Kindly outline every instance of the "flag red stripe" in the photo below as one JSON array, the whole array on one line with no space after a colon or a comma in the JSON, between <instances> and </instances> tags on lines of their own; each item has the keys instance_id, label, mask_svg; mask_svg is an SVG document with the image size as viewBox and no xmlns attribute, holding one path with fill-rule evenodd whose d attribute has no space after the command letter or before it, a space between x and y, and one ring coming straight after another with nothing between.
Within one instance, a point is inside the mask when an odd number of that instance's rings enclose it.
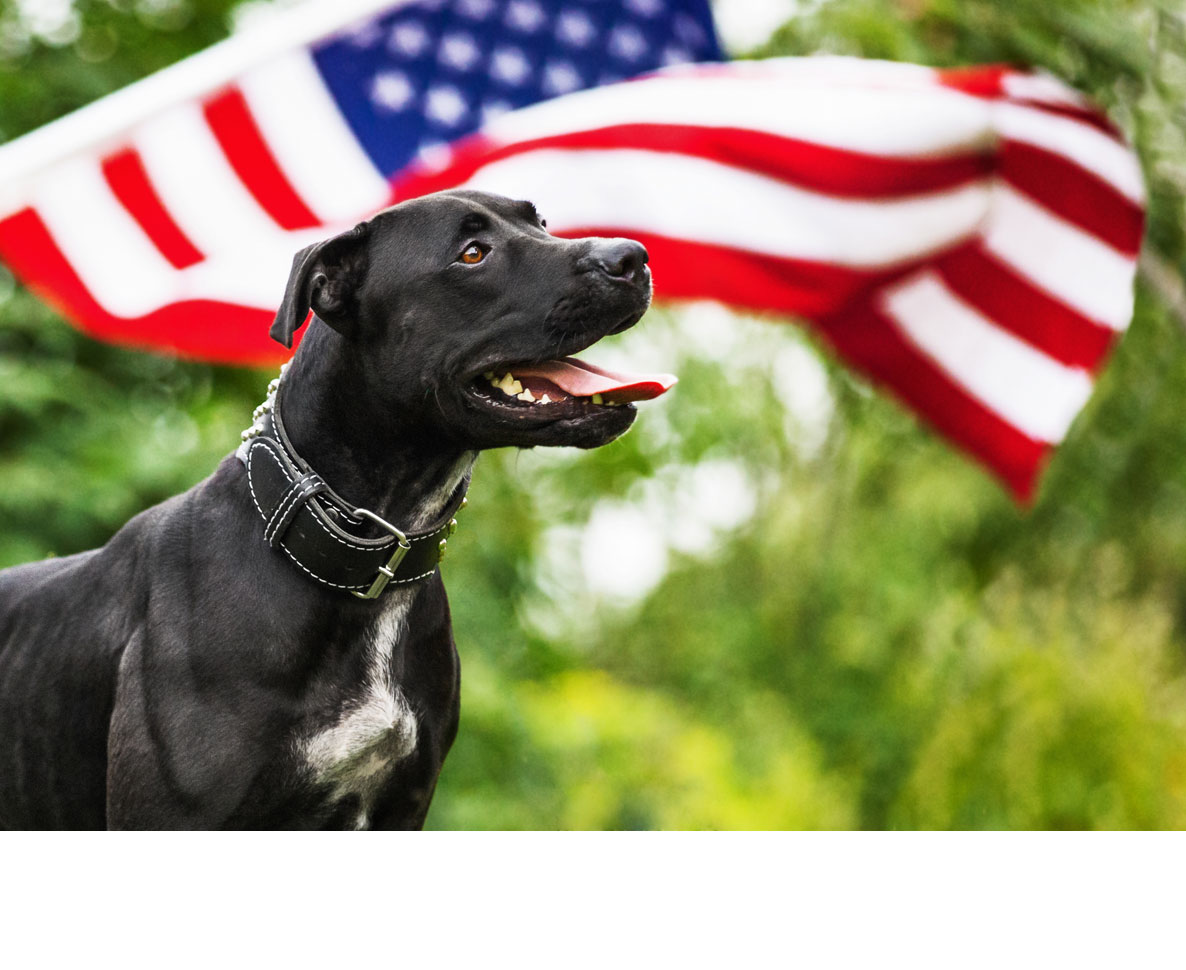
<instances>
[{"instance_id":1,"label":"flag red stripe","mask_svg":"<svg viewBox=\"0 0 1186 970\"><path fill-rule=\"evenodd\" d=\"M914 262L888 270L862 271L826 263L763 255L728 247L607 226L584 226L556 234L568 237L627 235L646 246L654 273L655 294L658 298L687 300L706 299L721 301L739 308L761 312L777 312L807 317L833 313L868 291L899 278L919 265Z\"/></svg>"},{"instance_id":2,"label":"flag red stripe","mask_svg":"<svg viewBox=\"0 0 1186 970\"><path fill-rule=\"evenodd\" d=\"M0 221L0 257L38 296L97 338L155 351L171 351L183 356L232 364L256 366L276 363L288 357L290 353L268 337L271 312L213 300L178 301L138 318L121 318L109 313L93 299L55 243L46 226L32 209L25 209Z\"/></svg>"},{"instance_id":3,"label":"flag red stripe","mask_svg":"<svg viewBox=\"0 0 1186 970\"><path fill-rule=\"evenodd\" d=\"M479 136L455 144L448 169L436 172L414 171L398 181L393 192L397 199L414 197L463 183L488 163L542 149L589 150L635 149L695 156L780 180L807 190L855 199L879 199L908 196L954 188L991 174L994 160L988 155L972 153L940 158L892 158L830 147L750 129L707 127L665 124L624 124L499 145Z\"/></svg>"},{"instance_id":4,"label":"flag red stripe","mask_svg":"<svg viewBox=\"0 0 1186 970\"><path fill-rule=\"evenodd\" d=\"M1046 208L1128 256L1135 257L1139 254L1144 226L1143 208L1124 196L1102 179L1058 154L1024 143L1007 141L1002 144L999 170L1003 178Z\"/></svg>"},{"instance_id":5,"label":"flag red stripe","mask_svg":"<svg viewBox=\"0 0 1186 970\"><path fill-rule=\"evenodd\" d=\"M1010 98L1011 103L1038 110L1085 124L1122 143L1125 138L1119 128L1104 116L1090 109L1084 108L1077 108L1071 105L1058 105L1029 98Z\"/></svg>"},{"instance_id":6,"label":"flag red stripe","mask_svg":"<svg viewBox=\"0 0 1186 970\"><path fill-rule=\"evenodd\" d=\"M1099 369L1119 335L1114 331L1086 318L1025 280L983 248L981 244L972 242L944 255L936 261L935 267L953 291L1000 327L1013 333L1057 361L1094 372Z\"/></svg>"},{"instance_id":7,"label":"flag red stripe","mask_svg":"<svg viewBox=\"0 0 1186 970\"><path fill-rule=\"evenodd\" d=\"M322 224L301 198L286 177L252 117L244 97L238 89L232 87L204 103L202 109L208 124L231 166L252 195L277 224L286 229L292 230L316 227Z\"/></svg>"},{"instance_id":8,"label":"flag red stripe","mask_svg":"<svg viewBox=\"0 0 1186 970\"><path fill-rule=\"evenodd\" d=\"M942 70L938 72L939 83L945 86L979 98L994 100L1003 98L1011 103L1032 108L1089 125L1119 140L1123 137L1118 128L1099 112L1085 107L1077 107L1072 104L1059 104L1031 98L1009 96L1003 83L1005 76L1013 69L1000 65Z\"/></svg>"},{"instance_id":9,"label":"flag red stripe","mask_svg":"<svg viewBox=\"0 0 1186 970\"><path fill-rule=\"evenodd\" d=\"M138 224L163 256L178 270L201 262L204 256L173 219L152 184L138 152L132 148L127 148L105 158L101 164L103 176L115 196Z\"/></svg>"},{"instance_id":10,"label":"flag red stripe","mask_svg":"<svg viewBox=\"0 0 1186 970\"><path fill-rule=\"evenodd\" d=\"M1031 501L1036 483L1051 447L1028 437L973 398L903 337L890 320L865 301L840 314L818 321L814 326L842 357L917 412L936 429L997 473L1021 503Z\"/></svg>"},{"instance_id":11,"label":"flag red stripe","mask_svg":"<svg viewBox=\"0 0 1186 970\"><path fill-rule=\"evenodd\" d=\"M1004 93L1002 82L1005 75L1010 69L1005 65L996 64L969 67L944 69L937 72L937 80L942 85L977 97L994 99L1002 97Z\"/></svg>"}]
</instances>

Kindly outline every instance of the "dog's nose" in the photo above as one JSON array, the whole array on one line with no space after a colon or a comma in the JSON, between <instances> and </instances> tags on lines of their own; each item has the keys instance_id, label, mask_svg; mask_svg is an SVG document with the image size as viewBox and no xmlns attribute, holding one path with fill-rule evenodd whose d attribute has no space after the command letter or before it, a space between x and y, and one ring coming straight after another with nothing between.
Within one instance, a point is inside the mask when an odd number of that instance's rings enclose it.
<instances>
[{"instance_id":1,"label":"dog's nose","mask_svg":"<svg viewBox=\"0 0 1186 970\"><path fill-rule=\"evenodd\" d=\"M647 251L644 246L633 240L616 238L601 241L593 253L594 259L598 266L611 277L633 281L641 275L649 259Z\"/></svg>"}]
</instances>

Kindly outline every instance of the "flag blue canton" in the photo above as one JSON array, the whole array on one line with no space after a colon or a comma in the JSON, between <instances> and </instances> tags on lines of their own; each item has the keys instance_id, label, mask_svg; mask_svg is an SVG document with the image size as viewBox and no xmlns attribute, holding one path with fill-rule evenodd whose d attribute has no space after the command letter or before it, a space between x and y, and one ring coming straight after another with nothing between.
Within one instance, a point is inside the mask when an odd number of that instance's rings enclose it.
<instances>
[{"instance_id":1,"label":"flag blue canton","mask_svg":"<svg viewBox=\"0 0 1186 970\"><path fill-rule=\"evenodd\" d=\"M707 0L425 0L418 0L382 15L314 47L312 54L324 81L364 149L381 172L391 176L419 154L473 132L494 115L580 89L607 84L670 64L722 59Z\"/></svg>"}]
</instances>

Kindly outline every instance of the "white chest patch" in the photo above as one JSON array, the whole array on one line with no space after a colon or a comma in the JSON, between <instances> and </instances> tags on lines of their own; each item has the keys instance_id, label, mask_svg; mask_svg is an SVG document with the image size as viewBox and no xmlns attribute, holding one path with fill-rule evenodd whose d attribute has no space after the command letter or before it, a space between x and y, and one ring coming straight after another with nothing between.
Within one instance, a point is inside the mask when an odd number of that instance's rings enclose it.
<instances>
[{"instance_id":1,"label":"white chest patch","mask_svg":"<svg viewBox=\"0 0 1186 970\"><path fill-rule=\"evenodd\" d=\"M393 648L405 631L406 618L415 591L401 590L389 593L390 601L370 631L368 647L368 673L362 697L345 710L335 724L309 737L302 745L304 759L317 781L331 786L334 801L353 795L358 796L361 806L357 828L367 827L374 800L397 764L415 750L418 730L416 717L399 687L391 683L390 664Z\"/></svg>"},{"instance_id":2,"label":"white chest patch","mask_svg":"<svg viewBox=\"0 0 1186 970\"><path fill-rule=\"evenodd\" d=\"M360 829L369 827L374 801L400 761L414 752L418 737L417 717L402 692L392 681L390 670L393 650L406 632L407 616L419 587L414 585L397 589L387 588L384 607L368 634L368 672L362 697L344 710L335 724L303 740L299 752L317 782L329 785L334 801L356 795L360 800L360 812L355 825ZM446 503L473 467L477 452L465 452L421 504L408 528L423 529L443 513Z\"/></svg>"}]
</instances>

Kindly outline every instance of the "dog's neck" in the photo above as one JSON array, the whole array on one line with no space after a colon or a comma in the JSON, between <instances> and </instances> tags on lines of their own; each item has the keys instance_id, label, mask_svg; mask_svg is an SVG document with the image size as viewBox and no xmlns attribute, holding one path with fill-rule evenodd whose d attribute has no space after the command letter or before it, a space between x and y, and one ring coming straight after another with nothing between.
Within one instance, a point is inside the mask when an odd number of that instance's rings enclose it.
<instances>
[{"instance_id":1,"label":"dog's neck","mask_svg":"<svg viewBox=\"0 0 1186 970\"><path fill-rule=\"evenodd\" d=\"M470 473L477 453L409 425L404 415L372 410L357 404L368 394L361 363L353 360L341 345L349 345L326 327L315 327L306 337L283 378L283 422L293 448L336 492L355 505L366 507L407 531L426 527L440 516L459 485Z\"/></svg>"}]
</instances>

